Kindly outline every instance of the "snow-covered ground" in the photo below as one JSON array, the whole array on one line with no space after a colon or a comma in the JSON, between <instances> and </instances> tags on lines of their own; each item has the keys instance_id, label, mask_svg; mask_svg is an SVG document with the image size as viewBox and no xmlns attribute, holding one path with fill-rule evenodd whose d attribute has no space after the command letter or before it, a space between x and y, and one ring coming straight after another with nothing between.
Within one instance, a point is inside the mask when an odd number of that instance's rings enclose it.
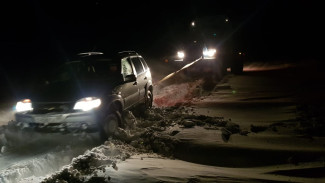
<instances>
[{"instance_id":1,"label":"snow-covered ground","mask_svg":"<svg viewBox=\"0 0 325 183\"><path fill-rule=\"evenodd\" d=\"M8 123L8 121L13 120L13 114L14 116L13 108L14 104L12 103L8 103L10 104L0 105L0 126L4 125Z\"/></svg>"},{"instance_id":2,"label":"snow-covered ground","mask_svg":"<svg viewBox=\"0 0 325 183\"><path fill-rule=\"evenodd\" d=\"M323 78L318 76L316 72L306 77L300 74L303 67L297 67L287 64L269 67L253 64L245 67L244 75L234 75L230 74L218 83L201 78L196 80L182 82L181 72L169 76L168 83L158 83L154 95L154 108L143 114L138 114L134 111L125 114L125 120L135 122L137 126L132 126L126 130L120 129L113 138L98 146L91 141L79 141L79 144L65 145L61 144L62 139L50 147L37 144L33 146L7 148L3 136L0 140L2 151L0 155L0 182L108 182L278 182L325 182L325 147L324 110L323 96L321 95ZM205 85L212 86L207 90Z\"/></svg>"}]
</instances>

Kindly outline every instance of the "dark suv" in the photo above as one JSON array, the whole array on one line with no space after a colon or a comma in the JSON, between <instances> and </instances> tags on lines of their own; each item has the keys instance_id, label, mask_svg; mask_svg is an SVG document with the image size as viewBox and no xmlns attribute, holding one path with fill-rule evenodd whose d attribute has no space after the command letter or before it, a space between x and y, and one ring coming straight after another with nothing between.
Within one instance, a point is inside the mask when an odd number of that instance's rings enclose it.
<instances>
[{"instance_id":1,"label":"dark suv","mask_svg":"<svg viewBox=\"0 0 325 183\"><path fill-rule=\"evenodd\" d=\"M150 70L146 62L142 56L133 51L122 51L112 56L108 56L100 52L92 52L82 53L78 55L77 59L67 62L55 69L46 82L42 85L25 94L16 105L15 122L16 126L26 127L39 131L47 131L52 132L74 130L95 131L99 131L102 137L106 138L114 133L118 126L123 127L122 112L133 107L138 107L142 110L152 107L153 97L153 88Z\"/></svg>"}]
</instances>

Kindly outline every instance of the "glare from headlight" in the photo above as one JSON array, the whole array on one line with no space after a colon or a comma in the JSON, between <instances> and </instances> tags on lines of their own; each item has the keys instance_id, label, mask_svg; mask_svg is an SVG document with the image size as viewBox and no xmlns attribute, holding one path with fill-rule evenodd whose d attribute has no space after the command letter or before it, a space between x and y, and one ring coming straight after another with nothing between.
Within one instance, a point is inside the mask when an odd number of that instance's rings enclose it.
<instances>
[{"instance_id":1,"label":"glare from headlight","mask_svg":"<svg viewBox=\"0 0 325 183\"><path fill-rule=\"evenodd\" d=\"M183 59L185 56L184 52L183 51L179 51L177 52L177 56L179 59Z\"/></svg>"},{"instance_id":2,"label":"glare from headlight","mask_svg":"<svg viewBox=\"0 0 325 183\"><path fill-rule=\"evenodd\" d=\"M32 103L30 99L23 99L25 100L20 100L22 101L17 102L16 107L16 111L19 112L31 111L33 110L32 105Z\"/></svg>"},{"instance_id":3,"label":"glare from headlight","mask_svg":"<svg viewBox=\"0 0 325 183\"><path fill-rule=\"evenodd\" d=\"M205 49L204 51L203 49L203 54L204 58L214 58L216 54L217 50L216 52L216 49Z\"/></svg>"},{"instance_id":4,"label":"glare from headlight","mask_svg":"<svg viewBox=\"0 0 325 183\"><path fill-rule=\"evenodd\" d=\"M101 104L101 100L99 98L93 97L85 97L87 98L83 98L77 101L76 104L75 104L73 109L76 110L88 111L96 108L100 106Z\"/></svg>"}]
</instances>

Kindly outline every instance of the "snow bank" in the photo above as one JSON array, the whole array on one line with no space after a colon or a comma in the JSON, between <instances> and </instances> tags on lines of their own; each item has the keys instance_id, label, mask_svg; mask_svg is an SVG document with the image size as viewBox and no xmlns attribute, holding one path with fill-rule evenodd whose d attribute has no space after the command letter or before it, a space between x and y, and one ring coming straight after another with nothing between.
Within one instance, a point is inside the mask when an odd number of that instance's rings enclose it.
<instances>
[{"instance_id":1,"label":"snow bank","mask_svg":"<svg viewBox=\"0 0 325 183\"><path fill-rule=\"evenodd\" d=\"M14 183L41 182L35 180L43 180L47 175L59 170L65 165L71 163L72 158L84 153L88 149L99 145L99 141L95 138L81 134L47 134L34 132L16 131L12 131L8 130L8 126L0 126L0 183ZM7 131L11 132L10 135L16 138L10 138Z\"/></svg>"},{"instance_id":2,"label":"snow bank","mask_svg":"<svg viewBox=\"0 0 325 183\"><path fill-rule=\"evenodd\" d=\"M19 182L20 180L30 176L43 177L48 174L58 170L64 165L69 164L71 160L76 154L72 152L71 147L62 147L61 150L43 154L38 156L35 158L32 156L22 161L19 161L20 158L16 159L15 163L11 162L6 162L3 158L11 159L15 159L15 155L8 155L0 157L0 161L12 164L8 167L2 170L2 166L6 165L1 164L0 175L0 182L7 183L12 183Z\"/></svg>"},{"instance_id":3,"label":"snow bank","mask_svg":"<svg viewBox=\"0 0 325 183\"><path fill-rule=\"evenodd\" d=\"M136 153L136 150L131 146L123 143L117 140L107 140L103 145L99 146L87 151L83 154L73 159L71 164L66 166L59 172L47 178L43 181L44 183L69 182L110 182L110 177L107 173L108 169L118 170L117 164L121 161L123 161Z\"/></svg>"},{"instance_id":4,"label":"snow bank","mask_svg":"<svg viewBox=\"0 0 325 183\"><path fill-rule=\"evenodd\" d=\"M118 163L125 160L133 155L141 153L157 153L166 157L177 157L180 150L177 146L182 142L181 136L185 128L186 129L192 129L198 132L194 138L197 139L202 132L198 129L208 130L206 129L212 130L223 129L229 133L234 134L239 133L239 126L229 122L220 117L196 116L198 115L191 114L191 109L183 107L174 107L170 108L154 108L149 110L141 116L136 117L129 111L125 119L128 124L136 123L136 125L125 130L120 128L115 134L113 139L120 139L118 140L109 139L104 144L86 152L85 154L73 159L71 164L63 169L58 173L45 180L45 182L54 182L60 180L78 182L89 182L95 180L105 182L110 181L110 176L106 173L113 169L118 170ZM222 131L218 136L222 140Z\"/></svg>"},{"instance_id":5,"label":"snow bank","mask_svg":"<svg viewBox=\"0 0 325 183\"><path fill-rule=\"evenodd\" d=\"M256 182L266 179L284 181L289 177L278 175L276 166L266 169L261 176L261 171L251 167L279 164L283 163L293 166L300 166L304 164L304 156L313 158L307 160L319 160L324 151L318 151L315 157L311 157L315 149L304 151L293 146L286 149L280 148L275 148L282 138L274 139L267 137L263 139L261 135L272 130L271 126L263 131L243 131L239 125L221 117L214 117L196 114L193 107L175 107L153 108L141 114L129 111L125 115L125 121L128 125L126 129L119 129L112 138L107 140L104 144L87 151L83 154L73 158L70 164L65 166L59 171L47 177L42 181L47 183L58 182L141 182L151 182L164 181L177 182L200 181L223 181L221 180ZM245 167L245 171L250 170L250 173L238 173L239 167ZM291 180L302 181L310 179L296 177ZM317 172L322 170L317 164ZM275 172L272 174L263 174L266 172ZM221 166L230 168L214 167ZM318 143L315 148L319 147Z\"/></svg>"}]
</instances>

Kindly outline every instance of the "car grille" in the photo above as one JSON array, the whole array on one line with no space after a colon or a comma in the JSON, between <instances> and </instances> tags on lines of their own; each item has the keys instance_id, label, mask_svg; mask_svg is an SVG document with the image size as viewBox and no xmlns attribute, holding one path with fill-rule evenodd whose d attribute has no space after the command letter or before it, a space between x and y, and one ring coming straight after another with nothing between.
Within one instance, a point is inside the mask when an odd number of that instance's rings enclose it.
<instances>
[{"instance_id":1,"label":"car grille","mask_svg":"<svg viewBox=\"0 0 325 183\"><path fill-rule=\"evenodd\" d=\"M73 103L33 103L33 114L38 114L55 113L63 113L72 112L73 110Z\"/></svg>"}]
</instances>

